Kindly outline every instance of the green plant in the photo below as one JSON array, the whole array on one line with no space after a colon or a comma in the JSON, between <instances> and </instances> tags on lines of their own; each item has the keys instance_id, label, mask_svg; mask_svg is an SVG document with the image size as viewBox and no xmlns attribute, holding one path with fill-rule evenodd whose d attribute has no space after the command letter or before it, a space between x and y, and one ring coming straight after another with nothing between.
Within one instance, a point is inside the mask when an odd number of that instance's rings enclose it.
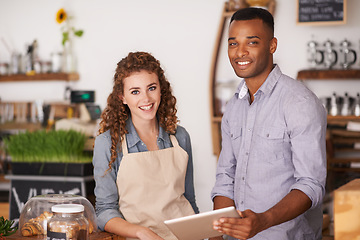
<instances>
[{"instance_id":1,"label":"green plant","mask_svg":"<svg viewBox=\"0 0 360 240\"><path fill-rule=\"evenodd\" d=\"M74 130L51 130L53 131L37 130L39 131L21 133L9 136L8 138L4 139L5 147L13 162L37 162L78 163L91 162L91 156L86 155L84 152L84 148L87 138L84 134Z\"/></svg>"},{"instance_id":2,"label":"green plant","mask_svg":"<svg viewBox=\"0 0 360 240\"><path fill-rule=\"evenodd\" d=\"M9 236L13 234L17 231L17 227L13 227L14 222L13 220L11 221L7 219L5 219L2 215L0 218L0 236L2 239L2 236Z\"/></svg>"},{"instance_id":3,"label":"green plant","mask_svg":"<svg viewBox=\"0 0 360 240\"><path fill-rule=\"evenodd\" d=\"M56 15L56 19L57 23L61 24L64 23L65 25L61 28L63 37L62 41L62 45L66 45L64 44L68 41L70 41L70 34L73 33L74 35L75 36L80 37L82 36L84 31L80 29L76 30L75 28L71 26L71 21L73 17L72 16L68 16L67 12L62 8L60 9L59 9Z\"/></svg>"}]
</instances>

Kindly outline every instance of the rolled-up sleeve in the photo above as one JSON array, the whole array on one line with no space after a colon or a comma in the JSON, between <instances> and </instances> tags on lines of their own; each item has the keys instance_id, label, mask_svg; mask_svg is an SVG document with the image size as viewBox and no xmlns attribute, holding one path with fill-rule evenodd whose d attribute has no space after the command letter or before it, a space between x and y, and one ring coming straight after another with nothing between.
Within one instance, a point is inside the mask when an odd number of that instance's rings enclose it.
<instances>
[{"instance_id":1,"label":"rolled-up sleeve","mask_svg":"<svg viewBox=\"0 0 360 240\"><path fill-rule=\"evenodd\" d=\"M232 150L232 145L230 133L230 129L228 121L228 116L227 111L223 116L221 125L222 143L222 147L217 166L216 175L216 181L211 193L211 197L212 201L216 196L222 196L227 197L234 200L234 182L236 170L236 164L237 164L233 149ZM229 102L226 108L230 109L232 104L233 103Z\"/></svg>"},{"instance_id":2,"label":"rolled-up sleeve","mask_svg":"<svg viewBox=\"0 0 360 240\"><path fill-rule=\"evenodd\" d=\"M326 171L326 112L322 105L318 103L316 98L312 98L308 97L288 104L287 109L288 112L286 121L290 130L290 135L292 154L292 159L295 170L294 175L296 180L291 189L298 189L305 193L312 201L312 208L322 202L325 193Z\"/></svg>"},{"instance_id":3,"label":"rolled-up sleeve","mask_svg":"<svg viewBox=\"0 0 360 240\"><path fill-rule=\"evenodd\" d=\"M98 228L103 231L106 223L111 219L117 217L123 218L123 217L119 210L118 200L119 200L118 192L116 184L116 179L117 175L116 170L114 167L109 171L106 172L110 159L111 154L110 149L111 145L111 141L110 137L105 134L100 134L95 140L93 159L95 186L94 192L96 197L96 204L95 204L97 219Z\"/></svg>"}]
</instances>

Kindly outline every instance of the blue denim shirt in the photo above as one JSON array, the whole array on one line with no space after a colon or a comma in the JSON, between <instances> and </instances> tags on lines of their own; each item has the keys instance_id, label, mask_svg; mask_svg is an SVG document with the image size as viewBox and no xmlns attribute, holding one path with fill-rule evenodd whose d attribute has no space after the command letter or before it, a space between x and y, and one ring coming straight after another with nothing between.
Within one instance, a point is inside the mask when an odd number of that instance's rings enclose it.
<instances>
[{"instance_id":1,"label":"blue denim shirt","mask_svg":"<svg viewBox=\"0 0 360 240\"><path fill-rule=\"evenodd\" d=\"M322 201L325 191L326 167L326 149L325 145L326 129L326 112L322 104L317 97L300 82L283 74L276 65L254 96L254 100L250 105L248 89L245 82L241 82L237 91L227 105L222 121L222 148L218 163L215 186L212 191L212 198L219 195L227 197L234 200L236 208L242 211L249 209L258 213L266 211L277 203L293 189L297 189L305 193L312 200L312 207L305 213L292 220L270 228L257 234L252 240L274 239L279 240L321 239L322 221Z\"/></svg>"},{"instance_id":2,"label":"blue denim shirt","mask_svg":"<svg viewBox=\"0 0 360 240\"><path fill-rule=\"evenodd\" d=\"M104 230L105 225L111 218L118 217L124 218L119 209L119 198L117 186L116 184L117 174L122 157L122 152L119 152L116 162L112 165L112 169L104 176L105 172L108 168L108 164L110 160L111 152L110 153L111 141L110 130L96 137L95 141L93 159L94 173L94 177L96 184L94 192L96 197L96 206L97 224L100 230ZM179 144L187 153L189 157L185 181L185 191L184 195L194 209L195 213L200 213L196 204L195 197L193 179L193 172L192 151L190 137L185 128L178 126L175 136L178 140ZM131 120L131 117L127 121L126 126L129 133L126 136L129 154L132 153L148 151L145 145L139 137ZM163 128L159 127L158 145L159 149L163 149L173 147L168 133Z\"/></svg>"}]
</instances>

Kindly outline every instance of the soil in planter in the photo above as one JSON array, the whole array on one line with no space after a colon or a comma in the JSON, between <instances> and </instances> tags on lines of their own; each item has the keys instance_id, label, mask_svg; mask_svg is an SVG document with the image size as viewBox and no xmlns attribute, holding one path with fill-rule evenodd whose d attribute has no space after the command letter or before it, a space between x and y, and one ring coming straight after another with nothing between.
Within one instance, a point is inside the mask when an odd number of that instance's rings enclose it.
<instances>
[{"instance_id":1,"label":"soil in planter","mask_svg":"<svg viewBox=\"0 0 360 240\"><path fill-rule=\"evenodd\" d=\"M15 175L27 175L60 176L86 176L93 175L93 167L92 163L30 163L16 162L12 162L11 165L12 173Z\"/></svg>"}]
</instances>

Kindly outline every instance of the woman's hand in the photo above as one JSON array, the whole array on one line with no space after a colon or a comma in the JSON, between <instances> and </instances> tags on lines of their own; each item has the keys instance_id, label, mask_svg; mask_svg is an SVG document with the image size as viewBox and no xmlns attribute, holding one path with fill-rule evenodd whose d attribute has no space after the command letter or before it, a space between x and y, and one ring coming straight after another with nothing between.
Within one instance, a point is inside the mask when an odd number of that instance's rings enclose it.
<instances>
[{"instance_id":1,"label":"woman's hand","mask_svg":"<svg viewBox=\"0 0 360 240\"><path fill-rule=\"evenodd\" d=\"M141 240L165 240L159 236L151 230L150 229L145 227L142 227L137 231L136 236Z\"/></svg>"}]
</instances>

